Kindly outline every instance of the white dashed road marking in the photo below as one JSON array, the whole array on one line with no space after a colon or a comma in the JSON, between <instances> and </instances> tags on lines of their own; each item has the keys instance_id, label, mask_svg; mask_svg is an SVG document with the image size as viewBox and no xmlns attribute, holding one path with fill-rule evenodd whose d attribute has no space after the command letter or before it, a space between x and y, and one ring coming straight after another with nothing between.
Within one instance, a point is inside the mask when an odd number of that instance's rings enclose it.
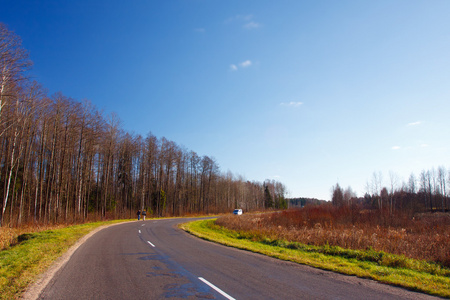
<instances>
[{"instance_id":1,"label":"white dashed road marking","mask_svg":"<svg viewBox=\"0 0 450 300\"><path fill-rule=\"evenodd\" d=\"M200 280L215 290L219 293L226 298L230 300L235 300L235 299L224 292L217 287L206 280L204 278L200 277L199 277L199 281Z\"/></svg>"}]
</instances>

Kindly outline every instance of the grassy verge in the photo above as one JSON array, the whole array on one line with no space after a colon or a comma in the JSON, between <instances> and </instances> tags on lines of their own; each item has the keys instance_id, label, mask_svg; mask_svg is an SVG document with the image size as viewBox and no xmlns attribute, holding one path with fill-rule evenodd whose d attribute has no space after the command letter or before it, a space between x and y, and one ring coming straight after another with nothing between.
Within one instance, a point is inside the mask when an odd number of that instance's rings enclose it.
<instances>
[{"instance_id":1,"label":"grassy verge","mask_svg":"<svg viewBox=\"0 0 450 300\"><path fill-rule=\"evenodd\" d=\"M215 224L215 220L203 220L179 225L182 229L201 238L229 246L263 254L277 258L349 275L353 275L364 278L369 278L381 282L402 287L409 289L443 297L450 298L450 270L433 263L425 262L383 252L378 252L371 249L363 251L359 250L344 249L339 247L321 246L321 247L289 242L278 240L271 240L251 233L231 231Z\"/></svg>"},{"instance_id":2,"label":"grassy verge","mask_svg":"<svg viewBox=\"0 0 450 300\"><path fill-rule=\"evenodd\" d=\"M38 275L45 271L52 263L73 245L82 237L94 229L101 226L124 221L98 222L72 226L64 228L33 233L26 233L19 236L17 244L4 250L0 251L0 299L16 299L22 294L26 287L36 279Z\"/></svg>"}]
</instances>

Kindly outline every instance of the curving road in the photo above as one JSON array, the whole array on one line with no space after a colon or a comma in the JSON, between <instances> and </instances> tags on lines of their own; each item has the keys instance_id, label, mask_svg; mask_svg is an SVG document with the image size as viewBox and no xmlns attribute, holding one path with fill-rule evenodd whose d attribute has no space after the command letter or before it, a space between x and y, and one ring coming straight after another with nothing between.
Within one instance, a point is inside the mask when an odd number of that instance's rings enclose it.
<instances>
[{"instance_id":1,"label":"curving road","mask_svg":"<svg viewBox=\"0 0 450 300\"><path fill-rule=\"evenodd\" d=\"M186 222L191 219L164 219L126 223L106 228L96 233L79 247L73 254L70 259L55 275L39 295L39 299L214 299L436 299L427 295L416 293L366 280L337 274L271 258L264 256L211 243L194 237L177 228L178 223Z\"/></svg>"}]
</instances>

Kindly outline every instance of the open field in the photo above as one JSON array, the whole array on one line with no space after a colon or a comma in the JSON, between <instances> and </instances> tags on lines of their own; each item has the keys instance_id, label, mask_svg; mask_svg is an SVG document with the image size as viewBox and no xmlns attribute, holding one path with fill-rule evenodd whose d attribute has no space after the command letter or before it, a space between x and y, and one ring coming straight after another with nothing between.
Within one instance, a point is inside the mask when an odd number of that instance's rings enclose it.
<instances>
[{"instance_id":1,"label":"open field","mask_svg":"<svg viewBox=\"0 0 450 300\"><path fill-rule=\"evenodd\" d=\"M399 214L391 216L381 214L376 210L372 211L353 209L346 207L337 208L325 205L307 207L300 210L291 210L274 213L257 215L249 214L237 218L229 215L218 219L216 223L229 229L247 233L252 235L254 240L268 238L272 240L283 240L317 246L329 245L350 249L364 250L369 249L400 255L411 258L433 262L446 267L450 267L450 214L439 213L427 214L420 214L413 216Z\"/></svg>"},{"instance_id":2,"label":"open field","mask_svg":"<svg viewBox=\"0 0 450 300\"><path fill-rule=\"evenodd\" d=\"M449 245L441 240L448 240L448 224L446 220L447 216L421 216L419 221L415 218L411 227L392 227L395 223L391 223L385 228L379 226L369 231L369 223L374 222L373 218L361 218L367 220L366 225L359 228L355 225L348 229L336 219L334 225L330 223L331 218L323 218L323 225L315 218L328 210L317 212L309 211L312 223L303 220L303 230L288 215L297 216L299 221L298 212L284 212L260 215L228 216L222 217L215 221L200 221L183 225L184 229L202 238L235 247L275 257L345 274L371 279L409 289L443 297L450 298L450 268L444 264L446 255L445 250ZM430 254L435 253L434 260L410 258L420 253L414 249L407 255L396 252L406 251L408 246L414 248L416 244L428 250ZM400 250L391 252L374 248L381 246L394 249L396 244L401 245ZM426 241L426 229L421 228L427 224L438 231L428 235ZM397 218L395 222L405 225ZM370 238L365 237L365 232L369 233ZM413 245L414 237L419 239ZM432 243L426 248L425 242ZM363 244L363 240L373 244ZM359 245L353 248L348 245ZM402 242L402 236L407 238ZM336 227L340 230L331 230ZM331 238L327 244L327 238ZM440 237L443 233L445 238ZM305 231L299 233L295 231Z\"/></svg>"}]
</instances>

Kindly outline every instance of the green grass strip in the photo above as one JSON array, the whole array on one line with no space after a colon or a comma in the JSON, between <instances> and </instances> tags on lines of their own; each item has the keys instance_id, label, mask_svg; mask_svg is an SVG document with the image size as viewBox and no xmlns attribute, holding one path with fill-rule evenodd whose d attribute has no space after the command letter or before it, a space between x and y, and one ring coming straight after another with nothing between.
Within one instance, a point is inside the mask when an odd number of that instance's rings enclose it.
<instances>
[{"instance_id":1,"label":"green grass strip","mask_svg":"<svg viewBox=\"0 0 450 300\"><path fill-rule=\"evenodd\" d=\"M321 246L314 246L277 240L271 240L252 233L232 231L215 224L215 220L202 220L179 225L182 229L198 237L225 245L266 255L280 259L307 265L344 274L357 276L363 278L369 278L380 282L397 286L442 297L450 298L450 270L433 263L416 260L371 249L363 251L359 250L344 249L339 247Z\"/></svg>"},{"instance_id":2,"label":"green grass strip","mask_svg":"<svg viewBox=\"0 0 450 300\"><path fill-rule=\"evenodd\" d=\"M42 273L58 258L72 246L82 237L94 229L101 226L124 221L120 221L98 222L72 226L54 230L49 230L36 233L22 234L19 238L19 243L5 250L0 251L0 299L18 299L25 290L27 286L37 279L37 276Z\"/></svg>"}]
</instances>

